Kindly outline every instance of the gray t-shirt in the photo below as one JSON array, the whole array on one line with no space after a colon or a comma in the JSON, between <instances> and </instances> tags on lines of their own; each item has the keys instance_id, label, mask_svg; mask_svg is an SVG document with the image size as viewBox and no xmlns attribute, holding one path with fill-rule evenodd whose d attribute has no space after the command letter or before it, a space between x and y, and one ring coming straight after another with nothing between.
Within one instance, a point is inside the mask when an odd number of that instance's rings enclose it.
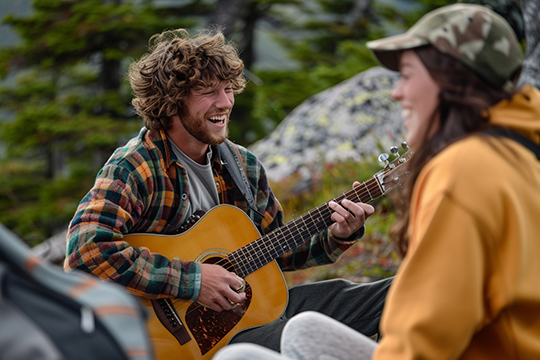
<instances>
[{"instance_id":1,"label":"gray t-shirt","mask_svg":"<svg viewBox=\"0 0 540 360\"><path fill-rule=\"evenodd\" d=\"M170 140L175 155L187 172L189 187L189 191L188 208L182 220L184 223L194 213L199 210L206 212L215 206L219 204L218 194L211 166L212 151L211 147L208 147L207 158L206 164L202 165L194 161L186 155Z\"/></svg>"}]
</instances>

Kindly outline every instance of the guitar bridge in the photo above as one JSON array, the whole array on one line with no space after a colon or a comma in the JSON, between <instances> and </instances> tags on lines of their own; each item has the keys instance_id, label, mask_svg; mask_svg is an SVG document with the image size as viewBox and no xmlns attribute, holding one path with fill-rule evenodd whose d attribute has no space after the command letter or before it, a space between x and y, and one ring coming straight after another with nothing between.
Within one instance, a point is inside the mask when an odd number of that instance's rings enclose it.
<instances>
[{"instance_id":1,"label":"guitar bridge","mask_svg":"<svg viewBox=\"0 0 540 360\"><path fill-rule=\"evenodd\" d=\"M176 338L178 342L182 345L186 343L191 340L191 338L186 328L177 313L174 307L169 299L160 299L156 300L151 300L152 305L154 309L156 315L164 327Z\"/></svg>"}]
</instances>

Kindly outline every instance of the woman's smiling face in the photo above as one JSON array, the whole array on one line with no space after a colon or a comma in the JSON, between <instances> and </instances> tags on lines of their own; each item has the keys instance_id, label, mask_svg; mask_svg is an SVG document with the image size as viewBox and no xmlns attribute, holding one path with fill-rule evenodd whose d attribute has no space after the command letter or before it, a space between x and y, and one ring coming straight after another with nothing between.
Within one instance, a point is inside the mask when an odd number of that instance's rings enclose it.
<instances>
[{"instance_id":1,"label":"woman's smiling face","mask_svg":"<svg viewBox=\"0 0 540 360\"><path fill-rule=\"evenodd\" d=\"M400 69L401 79L399 83L392 93L392 98L397 101L401 102L404 121L404 126L407 131L407 143L413 149L418 149L426 139L433 135L439 126L439 98L440 88L431 77L428 71L416 53L412 50L405 50L400 57Z\"/></svg>"}]
</instances>

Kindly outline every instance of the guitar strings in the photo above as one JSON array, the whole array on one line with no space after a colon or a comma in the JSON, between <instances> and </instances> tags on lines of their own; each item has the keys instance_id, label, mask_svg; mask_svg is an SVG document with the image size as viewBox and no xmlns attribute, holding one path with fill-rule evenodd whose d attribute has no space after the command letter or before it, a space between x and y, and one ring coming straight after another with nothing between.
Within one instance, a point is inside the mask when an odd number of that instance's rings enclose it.
<instances>
[{"instance_id":1,"label":"guitar strings","mask_svg":"<svg viewBox=\"0 0 540 360\"><path fill-rule=\"evenodd\" d=\"M245 276L261 267L278 256L282 254L300 244L304 241L305 237L301 232L307 228L310 235L327 228L332 222L330 218L332 211L328 206L328 202L277 229L263 237L237 250L228 257L234 260L236 254L246 250L250 253L257 254L250 250L260 249L259 254L264 257L257 256L258 263L255 268L249 268L239 262L237 268L245 273L240 276ZM380 177L374 176L372 178L356 186L340 196L335 198L334 201L339 202L344 198L354 201L359 200L366 203L379 197L387 191L382 187L379 181ZM271 238L279 238L278 233L284 238L283 228L288 231L293 242L293 244L284 250L281 242L273 242ZM406 173L406 168L399 166L392 169L388 169L383 172L385 177L394 172L400 167L404 171L394 174L398 177ZM324 224L323 229L319 229L317 222L323 219ZM313 218L313 215L317 210L321 216ZM281 247L280 251L276 250L275 244ZM360 189L360 195L358 191L363 185L366 190ZM389 181L384 186L388 185L393 186ZM357 197L350 199L353 194ZM308 222L303 221L309 217ZM273 250L276 255L271 255ZM252 257L248 258L252 263ZM272 256L268 260L268 255ZM291 245L290 242L286 245Z\"/></svg>"},{"instance_id":2,"label":"guitar strings","mask_svg":"<svg viewBox=\"0 0 540 360\"><path fill-rule=\"evenodd\" d=\"M237 271L241 270L241 276L245 276L254 270L248 269L239 262L236 255L239 255L246 250L255 250L258 248L260 255L266 256L274 251L275 255L271 258L275 258L279 253L275 246L276 242L270 241L272 237L277 238L278 231L282 237L287 237L294 240L293 245L297 245L302 242L304 235L300 232L304 226L298 224L302 223L311 235L326 228L331 224L330 216L332 211L328 206L328 202L281 227L252 243L245 246L230 254L228 257L217 262L217 264L222 266L229 270L237 269ZM366 191L360 188L360 194L357 193L362 184L354 188L334 199L339 202L344 198L350 198L354 194L353 200L361 200L365 202L371 200L372 194L376 191L382 192L377 182L373 181L368 188L366 185ZM322 228L319 228L311 215L318 210L320 216L314 218L326 220ZM259 255L256 259L265 264L268 262L264 257L262 262ZM284 236L283 229L288 230L289 236ZM228 263L227 260L235 262L238 266ZM291 247L284 250L282 246L281 253L288 251ZM254 251L247 251L247 253L257 254ZM308 222L304 221L309 216ZM368 193L369 198L365 197Z\"/></svg>"},{"instance_id":3,"label":"guitar strings","mask_svg":"<svg viewBox=\"0 0 540 360\"><path fill-rule=\"evenodd\" d=\"M268 254L272 255L272 251L279 254L275 246L275 242L269 241L271 237L278 238L278 231L282 237L288 237L284 235L283 229L287 229L289 234L288 238L294 240L292 245L299 245L305 236L302 232L306 229L312 235L325 229L333 222L329 219L333 211L329 207L327 202L311 211L288 223L254 242L239 249L230 255L229 258L236 258L235 253L246 250L258 248L260 255L264 256L262 266L268 262L266 258ZM345 198L354 201L360 200L364 202L368 202L374 198L372 194L376 194L375 198L382 195L383 191L379 184L375 179L371 179L370 187L366 186L367 181L337 197L333 200L338 202ZM248 270L246 275L260 267L260 266L255 269L248 269L239 263L239 267L243 270ZM323 227L319 228L317 221L323 219ZM313 217L313 214L318 211L320 216ZM280 252L284 253L292 248L291 246L287 249ZM365 190L360 187L365 184ZM256 253L252 251L248 251L248 253L252 252L255 256ZM261 263L261 256L257 257ZM280 242L276 243L282 247Z\"/></svg>"},{"instance_id":4,"label":"guitar strings","mask_svg":"<svg viewBox=\"0 0 540 360\"><path fill-rule=\"evenodd\" d=\"M248 265L243 265L238 261L238 266L246 275L262 266L279 255L279 252L284 253L292 248L291 244L286 244L290 246L284 250L280 242L269 241L271 237L278 238L278 233L283 237L294 240L292 245L299 245L305 236L304 233L306 229L310 235L321 231L327 228L333 222L329 219L333 211L329 208L328 202L309 212L268 234L264 237L236 251L228 257L235 261L236 253L240 253L246 250L254 255L259 255L256 259L261 264L254 269L247 268ZM353 188L333 200L338 202L345 198L351 199L351 195L354 195L353 201L360 200L364 202L368 202L373 198L372 193L379 191L382 195L382 190L376 181L373 178L369 188L365 183ZM317 221L323 220L323 225L320 229ZM285 236L283 229L288 230L289 236ZM275 244L281 246L280 252L276 249ZM314 212L319 212L319 216L313 217ZM364 184L366 191L360 188ZM250 262L254 262L252 258L249 258ZM272 258L268 261L268 255ZM259 250L258 252L248 250ZM275 253L273 256L272 251ZM369 199L366 195L369 195Z\"/></svg>"},{"instance_id":5,"label":"guitar strings","mask_svg":"<svg viewBox=\"0 0 540 360\"><path fill-rule=\"evenodd\" d=\"M228 256L217 261L215 264L221 266L227 270L238 274L240 272L242 278L276 258L280 251L283 254L297 246L306 240L306 234L301 233L301 227L297 223L302 222L307 229L307 235L311 237L315 234L327 228L331 224L326 224L327 220L331 222L330 217L333 211L327 204L331 201L341 202L344 198L353 201L361 201L366 203L385 193L376 178L372 178L349 190L335 198L323 204L265 235L251 243L233 252ZM260 251L259 253L265 257L261 260L258 256L259 261L262 265L253 269L249 269L239 261L240 254L248 250L248 246L252 248L257 247ZM287 241L287 249L282 248L278 252L275 247L275 242L270 238L278 239L277 232L280 232L282 237L286 238L282 231L283 227L287 229L290 235ZM324 223L323 229L319 230L315 221L312 215L317 210L320 216L316 218ZM203 305L197 302L191 310L186 312L186 316L199 309ZM273 248L276 256L272 256L269 260L266 255L271 253L269 246ZM380 194L374 198L372 194L377 194L377 190ZM250 284L246 283L246 289L250 288ZM307 223L304 219L309 217ZM359 189L363 185L365 189ZM252 250L251 253L256 254ZM251 256L249 260L253 260Z\"/></svg>"}]
</instances>

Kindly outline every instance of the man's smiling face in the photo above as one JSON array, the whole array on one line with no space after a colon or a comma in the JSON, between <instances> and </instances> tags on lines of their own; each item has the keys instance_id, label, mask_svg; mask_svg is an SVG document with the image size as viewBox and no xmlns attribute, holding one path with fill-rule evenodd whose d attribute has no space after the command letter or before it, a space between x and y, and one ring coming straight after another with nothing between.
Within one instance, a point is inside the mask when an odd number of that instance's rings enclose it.
<instances>
[{"instance_id":1,"label":"man's smiling face","mask_svg":"<svg viewBox=\"0 0 540 360\"><path fill-rule=\"evenodd\" d=\"M234 103L234 93L229 81L222 81L211 86L203 88L194 88L184 100L184 115L179 117L183 126L191 136L203 144L212 145L216 145L226 140L229 134L228 125L229 119Z\"/></svg>"}]
</instances>

